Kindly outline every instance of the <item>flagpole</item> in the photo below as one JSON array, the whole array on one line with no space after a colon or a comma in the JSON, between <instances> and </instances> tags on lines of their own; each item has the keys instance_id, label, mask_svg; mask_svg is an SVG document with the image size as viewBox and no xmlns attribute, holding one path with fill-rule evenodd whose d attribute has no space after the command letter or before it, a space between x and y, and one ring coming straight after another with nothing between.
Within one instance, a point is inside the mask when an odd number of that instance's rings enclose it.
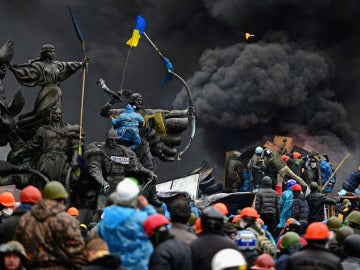
<instances>
[{"instance_id":1,"label":"flagpole","mask_svg":"<svg viewBox=\"0 0 360 270\"><path fill-rule=\"evenodd\" d=\"M124 82L127 69L127 67L130 55L131 49L132 47L130 46L128 50L127 56L124 64L122 76L120 88L120 90L119 88L120 92L123 87Z\"/></svg>"},{"instance_id":2,"label":"flagpole","mask_svg":"<svg viewBox=\"0 0 360 270\"><path fill-rule=\"evenodd\" d=\"M144 31L143 34L147 39L149 42L158 53L161 57L163 57L162 53L160 51L157 47L152 41L149 37Z\"/></svg>"}]
</instances>

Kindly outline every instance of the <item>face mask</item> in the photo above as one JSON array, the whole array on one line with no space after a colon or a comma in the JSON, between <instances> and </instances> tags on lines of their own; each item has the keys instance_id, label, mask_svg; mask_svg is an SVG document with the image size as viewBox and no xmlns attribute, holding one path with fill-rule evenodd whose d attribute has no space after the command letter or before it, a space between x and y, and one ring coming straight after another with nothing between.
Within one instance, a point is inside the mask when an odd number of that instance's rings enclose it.
<instances>
[{"instance_id":1,"label":"face mask","mask_svg":"<svg viewBox=\"0 0 360 270\"><path fill-rule=\"evenodd\" d=\"M240 220L239 224L240 228L244 229L246 227L247 223L241 220Z\"/></svg>"},{"instance_id":2,"label":"face mask","mask_svg":"<svg viewBox=\"0 0 360 270\"><path fill-rule=\"evenodd\" d=\"M2 210L2 212L4 216L4 217L8 217L12 215L13 211L13 209L11 208L6 208Z\"/></svg>"},{"instance_id":3,"label":"face mask","mask_svg":"<svg viewBox=\"0 0 360 270\"><path fill-rule=\"evenodd\" d=\"M313 169L316 168L316 163L310 163L310 167Z\"/></svg>"}]
</instances>

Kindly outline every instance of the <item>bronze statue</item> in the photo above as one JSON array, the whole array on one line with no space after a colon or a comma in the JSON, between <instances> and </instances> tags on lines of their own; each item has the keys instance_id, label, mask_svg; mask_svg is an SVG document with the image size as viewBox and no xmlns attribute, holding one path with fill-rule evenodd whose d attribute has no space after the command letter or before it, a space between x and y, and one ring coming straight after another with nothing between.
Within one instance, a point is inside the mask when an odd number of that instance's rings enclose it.
<instances>
[{"instance_id":1,"label":"bronze statue","mask_svg":"<svg viewBox=\"0 0 360 270\"><path fill-rule=\"evenodd\" d=\"M48 115L49 109L55 106L61 107L62 92L60 88L60 83L68 78L79 69L87 64L87 58L84 58L83 62L71 61L73 62L65 62L55 61L55 49L53 45L43 45L40 53L40 57L19 65L13 64L9 65L10 69L20 84L30 87L41 86L41 89L36 99L33 111L20 115L17 123L18 131L24 139L28 139L32 137L36 131L37 128L46 122Z\"/></svg>"},{"instance_id":2,"label":"bronze statue","mask_svg":"<svg viewBox=\"0 0 360 270\"><path fill-rule=\"evenodd\" d=\"M79 138L79 125L71 125L62 121L62 111L60 107L54 106L49 113L50 117L48 124L40 126L31 140L26 141L25 144L17 149L12 149L9 154L8 159L12 164L26 164L44 174L52 181L56 180L62 182L65 186L66 182L76 178L74 174L74 168L78 165L77 162Z\"/></svg>"},{"instance_id":3,"label":"bronze statue","mask_svg":"<svg viewBox=\"0 0 360 270\"><path fill-rule=\"evenodd\" d=\"M100 186L97 206L98 210L104 207L109 194L115 191L118 183L127 176L140 177L145 177L148 181L152 181L156 176L152 171L145 168L138 160L134 151L127 147L123 146L118 143L118 135L114 129L107 130L105 144L101 142L99 143L90 143L85 149L84 156L88 169L89 173L98 184Z\"/></svg>"}]
</instances>

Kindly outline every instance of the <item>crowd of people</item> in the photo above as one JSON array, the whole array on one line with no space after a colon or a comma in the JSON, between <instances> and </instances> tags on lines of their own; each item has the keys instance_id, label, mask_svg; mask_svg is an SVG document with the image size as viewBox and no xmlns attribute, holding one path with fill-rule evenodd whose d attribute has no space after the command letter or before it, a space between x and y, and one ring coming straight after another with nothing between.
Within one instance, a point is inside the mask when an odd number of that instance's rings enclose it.
<instances>
[{"instance_id":1,"label":"crowd of people","mask_svg":"<svg viewBox=\"0 0 360 270\"><path fill-rule=\"evenodd\" d=\"M80 224L82 211L67 205L69 195L61 182L53 181L46 184L42 192L36 187L29 185L21 191L18 203L11 192L0 193L0 241L1 269L185 269L203 270L260 269L358 269L360 265L360 200L354 193L346 198L340 196L332 197L323 194L317 181L309 184L310 193L305 194L304 187L294 179L288 179L280 197L270 176L264 176L260 179L253 205L240 209L235 213L230 213L226 205L219 202L201 209L195 208L190 198L181 195L166 203L164 207L154 208L141 193L139 183L133 177L127 177L118 183L115 190L110 194L98 222L89 224ZM359 186L360 167L342 183L347 196ZM334 208L334 215L330 216L324 209Z\"/></svg>"}]
</instances>

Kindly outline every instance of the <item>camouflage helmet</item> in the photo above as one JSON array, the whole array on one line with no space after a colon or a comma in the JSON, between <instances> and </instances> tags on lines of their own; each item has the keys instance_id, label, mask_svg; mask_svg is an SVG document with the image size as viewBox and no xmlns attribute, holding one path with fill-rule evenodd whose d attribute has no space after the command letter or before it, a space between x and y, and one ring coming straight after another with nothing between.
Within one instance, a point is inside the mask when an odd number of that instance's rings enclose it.
<instances>
[{"instance_id":1,"label":"camouflage helmet","mask_svg":"<svg viewBox=\"0 0 360 270\"><path fill-rule=\"evenodd\" d=\"M351 212L347 217L347 221L355 224L360 225L360 213L359 211L355 211L355 210Z\"/></svg>"},{"instance_id":2,"label":"camouflage helmet","mask_svg":"<svg viewBox=\"0 0 360 270\"><path fill-rule=\"evenodd\" d=\"M344 226L340 228L339 229L336 233L335 239L338 243L342 244L347 236L348 236L354 233L354 231L351 227L347 226Z\"/></svg>"},{"instance_id":3,"label":"camouflage helmet","mask_svg":"<svg viewBox=\"0 0 360 270\"><path fill-rule=\"evenodd\" d=\"M334 216L329 218L328 219L326 224L330 231L334 231L335 232L342 226L341 222L338 217Z\"/></svg>"},{"instance_id":4,"label":"camouflage helmet","mask_svg":"<svg viewBox=\"0 0 360 270\"><path fill-rule=\"evenodd\" d=\"M16 253L22 257L23 261L26 257L26 253L25 250L23 246L20 242L13 240L14 241L10 241L1 245L0 246L0 252L3 253L8 253L12 252Z\"/></svg>"},{"instance_id":5,"label":"camouflage helmet","mask_svg":"<svg viewBox=\"0 0 360 270\"><path fill-rule=\"evenodd\" d=\"M43 192L43 198L46 199L56 200L59 199L64 199L68 198L68 194L64 187L60 182L56 181L51 181L45 185Z\"/></svg>"},{"instance_id":6,"label":"camouflage helmet","mask_svg":"<svg viewBox=\"0 0 360 270\"><path fill-rule=\"evenodd\" d=\"M298 234L294 232L291 231L286 233L285 234L280 245L281 249L285 249L292 245L296 244L300 244L300 238Z\"/></svg>"}]
</instances>

